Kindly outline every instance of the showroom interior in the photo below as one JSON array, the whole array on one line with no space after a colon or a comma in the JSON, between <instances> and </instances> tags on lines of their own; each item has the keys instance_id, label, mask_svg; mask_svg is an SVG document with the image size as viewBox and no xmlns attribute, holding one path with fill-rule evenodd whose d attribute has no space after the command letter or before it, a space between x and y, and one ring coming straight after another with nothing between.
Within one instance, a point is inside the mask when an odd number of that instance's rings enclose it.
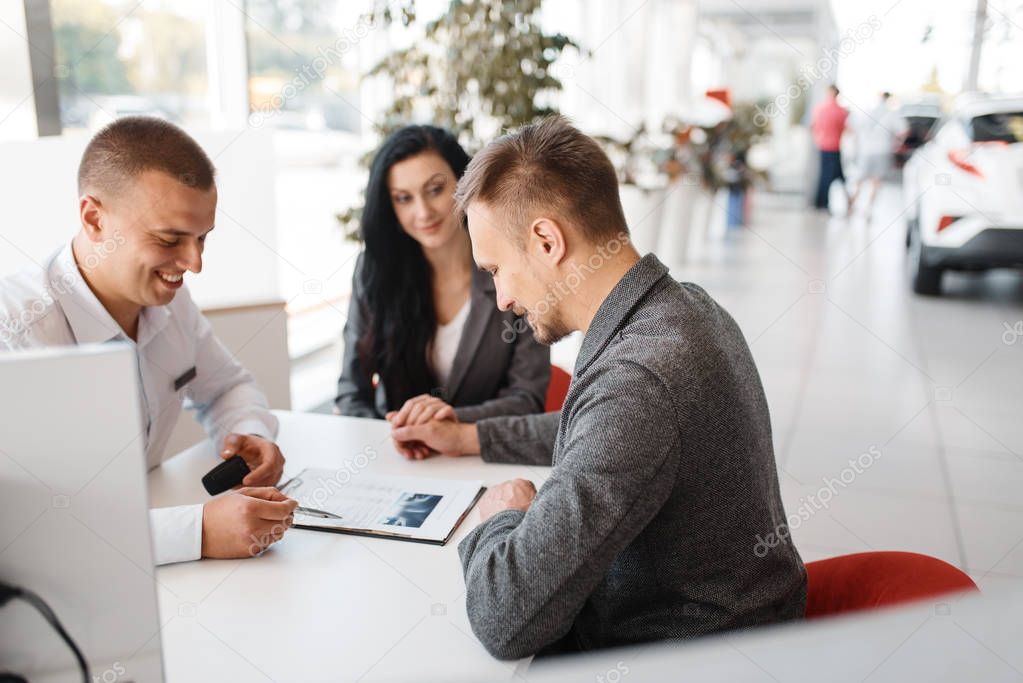
<instances>
[{"instance_id":1,"label":"showroom interior","mask_svg":"<svg viewBox=\"0 0 1023 683\"><path fill-rule=\"evenodd\" d=\"M904 604L765 628L543 661L502 661L489 655L474 635L455 541L441 547L293 529L260 557L152 566L149 554L130 561L158 606L130 653L111 654L100 636L105 618L81 615L54 559L37 556L46 576L35 589L69 627L100 680L374 681L379 680L668 680L685 672L705 680L1023 680L1023 498L1023 157L1023 2L1016 0L198 0L6 0L0 4L0 277L38 268L80 228L78 163L91 136L124 116L153 117L173 123L198 141L216 167L216 228L205 247L203 271L186 275L187 290L230 355L253 375L270 408L314 449L373 447L370 469L409 475L387 436L357 446L322 426L341 421L337 397L363 239L360 224L374 151L401 124L433 124L450 129L471 156L499 136L557 112L600 144L613 165L632 246L657 257L674 280L697 284L735 319L755 363L767 402L779 491L791 540L807 567L832 558L907 554L948 567L968 593L922 593ZM92 534L83 496L53 485L30 458L0 446L0 483L30 482L51 505L10 515L0 538L0 572L32 562L33 537L59 533L57 517L78 514L79 533ZM218 460L199 460L200 424L183 413L164 447L169 459L148 474L149 505L196 501L199 475ZM0 645L0 672L25 666L68 681L75 661L27 607L0 604L0 633L12 634L31 620L60 666ZM545 481L551 469L532 464L505 477L437 455L432 476L497 482L515 475ZM588 349L579 330L552 345L549 364L567 378ZM144 648L163 663L145 674L117 669ZM922 563L894 591L930 581ZM93 524L98 546L116 547L115 532ZM4 405L15 406L24 387L6 384ZM39 431L61 430L40 414ZM288 561L305 567L288 579Z\"/></svg>"}]
</instances>

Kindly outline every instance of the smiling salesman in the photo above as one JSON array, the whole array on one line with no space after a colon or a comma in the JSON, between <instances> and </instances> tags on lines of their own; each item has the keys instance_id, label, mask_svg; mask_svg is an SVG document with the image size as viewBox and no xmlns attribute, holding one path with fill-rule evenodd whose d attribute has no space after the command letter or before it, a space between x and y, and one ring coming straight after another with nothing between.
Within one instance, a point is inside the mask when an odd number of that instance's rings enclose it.
<instances>
[{"instance_id":1,"label":"smiling salesman","mask_svg":"<svg viewBox=\"0 0 1023 683\"><path fill-rule=\"evenodd\" d=\"M205 240L213 229L217 200L214 165L198 144L181 129L159 118L129 117L117 120L99 132L86 147L78 172L80 231L40 268L0 279L0 350L121 341L132 343L137 353L145 422L144 441L148 468L158 467L183 406L194 410L213 442L221 445L221 458L241 455L251 469L237 495L225 495L203 504L151 510L157 564L207 558L241 558L259 553L284 534L296 504L273 488L282 474L284 459L274 440L278 426L253 378L222 345L184 287L184 274L201 272Z\"/></svg>"}]
</instances>

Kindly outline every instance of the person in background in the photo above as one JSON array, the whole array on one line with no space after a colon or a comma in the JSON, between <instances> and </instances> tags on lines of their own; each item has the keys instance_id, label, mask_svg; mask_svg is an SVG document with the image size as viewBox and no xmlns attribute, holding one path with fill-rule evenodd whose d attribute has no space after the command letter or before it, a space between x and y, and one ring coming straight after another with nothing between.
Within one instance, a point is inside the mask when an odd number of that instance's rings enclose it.
<instances>
[{"instance_id":1,"label":"person in background","mask_svg":"<svg viewBox=\"0 0 1023 683\"><path fill-rule=\"evenodd\" d=\"M882 181L893 166L895 151L900 141L908 131L908 122L890 107L891 93L885 92L880 95L878 103L868 112L861 113L853 117L852 130L856 142L857 156L858 178L849 201L849 213L853 213L853 208L866 183L869 187L865 214L868 220L872 213L876 196Z\"/></svg>"},{"instance_id":2,"label":"person in background","mask_svg":"<svg viewBox=\"0 0 1023 683\"><path fill-rule=\"evenodd\" d=\"M828 87L828 93L825 99L814 108L812 115L812 131L815 144L819 151L819 175L815 201L815 208L829 210L829 190L834 180L841 180L848 198L848 191L842 166L840 147L841 140L848 117L848 111L837 103L838 88L833 84Z\"/></svg>"},{"instance_id":3,"label":"person in background","mask_svg":"<svg viewBox=\"0 0 1023 683\"><path fill-rule=\"evenodd\" d=\"M370 172L361 224L365 248L356 265L347 322L344 329L344 351L335 410L346 416L386 418L396 427L423 422L435 417L453 417L465 423L500 415L522 415L542 411L550 376L549 350L535 341L526 323L511 311L498 311L493 302L494 286L488 275L475 269L468 232L453 203L455 186L470 160L451 132L432 126L408 126L393 133L376 153ZM426 450L416 449L417 455L426 456Z\"/></svg>"},{"instance_id":4,"label":"person in background","mask_svg":"<svg viewBox=\"0 0 1023 683\"><path fill-rule=\"evenodd\" d=\"M584 333L570 388L561 413L491 418L466 426L444 418L392 430L397 443L421 443L444 455L480 454L486 462L554 466L539 492L530 481L516 479L490 487L478 504L482 522L459 544L470 626L495 657L511 659L686 638L802 618L806 600L806 570L790 537L779 488L768 405L754 360L735 319L698 285L675 281L653 253L641 258L630 242L614 168L597 143L557 116L522 128L491 143L474 158L455 194L467 214L475 260L494 277L498 307L525 315L538 340L549 345L578 329ZM568 281L578 285L566 293L560 285Z\"/></svg>"},{"instance_id":5,"label":"person in background","mask_svg":"<svg viewBox=\"0 0 1023 683\"><path fill-rule=\"evenodd\" d=\"M17 322L0 326L0 350L121 341L132 344L138 356L139 381L145 412L144 445L148 467L158 467L184 404L193 409L224 460L239 454L251 469L237 494L220 496L203 505L190 505L150 510L156 564L208 558L241 558L258 554L285 534L297 504L273 488L283 473L284 457L274 441L279 424L254 380L214 335L210 324L193 302L184 283L186 272L200 273L205 242L214 228L217 200L214 165L199 145L179 127L157 118L137 116L118 119L95 135L85 149L78 171L79 229L74 238L46 261L44 266L0 279L0 321Z\"/></svg>"}]
</instances>

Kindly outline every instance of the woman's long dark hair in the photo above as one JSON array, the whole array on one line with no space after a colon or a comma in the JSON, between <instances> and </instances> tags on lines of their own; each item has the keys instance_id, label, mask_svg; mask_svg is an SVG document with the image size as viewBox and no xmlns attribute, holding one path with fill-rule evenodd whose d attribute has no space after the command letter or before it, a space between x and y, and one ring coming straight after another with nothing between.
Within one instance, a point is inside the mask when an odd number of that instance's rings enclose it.
<instances>
[{"instance_id":1,"label":"woman's long dark hair","mask_svg":"<svg viewBox=\"0 0 1023 683\"><path fill-rule=\"evenodd\" d=\"M371 166L361 223L361 235L366 246L362 260L361 278L369 323L357 350L368 379L376 372L385 389L389 409L398 409L411 397L432 391L438 384L427 357L427 348L436 332L437 324L432 292L432 269L418 242L403 231L394 210L388 185L389 170L394 164L427 151L436 152L447 161L457 181L463 174L471 159L450 132L434 126L407 126L392 133L377 152Z\"/></svg>"}]
</instances>

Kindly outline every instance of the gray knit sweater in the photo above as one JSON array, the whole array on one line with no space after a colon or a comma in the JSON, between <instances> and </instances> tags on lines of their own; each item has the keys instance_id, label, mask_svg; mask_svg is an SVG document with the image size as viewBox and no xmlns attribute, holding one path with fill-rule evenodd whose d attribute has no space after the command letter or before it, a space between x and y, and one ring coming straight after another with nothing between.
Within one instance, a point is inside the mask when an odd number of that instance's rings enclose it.
<instances>
[{"instance_id":1,"label":"gray knit sweater","mask_svg":"<svg viewBox=\"0 0 1023 683\"><path fill-rule=\"evenodd\" d=\"M701 287L673 280L654 255L648 255L630 269L599 308L582 344L570 390L560 414L491 418L478 423L482 457L487 461L554 465L528 512L504 511L476 528L459 546L466 582L468 615L475 634L495 657L507 659L542 653L592 649L666 639L679 639L802 617L805 604L806 574L800 556L788 539L774 458L768 406L751 353L735 321ZM773 548L759 541L774 538Z\"/></svg>"}]
</instances>

